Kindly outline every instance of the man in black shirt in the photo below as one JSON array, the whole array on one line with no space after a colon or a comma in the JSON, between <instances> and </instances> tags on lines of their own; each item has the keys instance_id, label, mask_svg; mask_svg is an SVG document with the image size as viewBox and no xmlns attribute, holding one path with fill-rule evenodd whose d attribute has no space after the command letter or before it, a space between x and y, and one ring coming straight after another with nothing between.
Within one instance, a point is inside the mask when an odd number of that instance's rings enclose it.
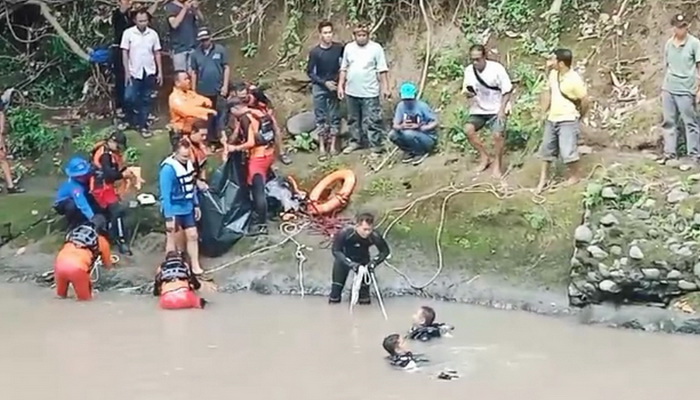
<instances>
[{"instance_id":1,"label":"man in black shirt","mask_svg":"<svg viewBox=\"0 0 700 400\"><path fill-rule=\"evenodd\" d=\"M339 101L337 95L337 86L341 61L343 56L344 45L333 41L334 32L332 23L328 21L323 21L317 25L321 42L310 51L309 56L307 73L312 82L312 89L316 127L319 134L319 145L320 157L326 159L329 148L331 153L335 155L337 148L336 138L340 129Z\"/></svg>"},{"instance_id":2,"label":"man in black shirt","mask_svg":"<svg viewBox=\"0 0 700 400\"><path fill-rule=\"evenodd\" d=\"M355 225L345 228L335 236L332 247L332 252L335 259L332 272L332 285L328 303L339 303L350 270L357 272L360 266L367 266L370 272L390 255L390 250L387 243L381 235L374 230L374 216L368 213L362 213L357 216ZM358 304L370 304L369 285L363 281L360 288ZM371 246L376 246L379 252L372 260L369 251Z\"/></svg>"},{"instance_id":3,"label":"man in black shirt","mask_svg":"<svg viewBox=\"0 0 700 400\"><path fill-rule=\"evenodd\" d=\"M125 74L120 45L123 33L128 28L134 25L134 13L131 0L117 0L117 5L112 14L112 23L114 36L112 48L113 50L113 72L115 76L115 89L114 108L121 117L124 104L125 78ZM149 18L152 18L161 0L154 0L152 4L147 11Z\"/></svg>"}]
</instances>

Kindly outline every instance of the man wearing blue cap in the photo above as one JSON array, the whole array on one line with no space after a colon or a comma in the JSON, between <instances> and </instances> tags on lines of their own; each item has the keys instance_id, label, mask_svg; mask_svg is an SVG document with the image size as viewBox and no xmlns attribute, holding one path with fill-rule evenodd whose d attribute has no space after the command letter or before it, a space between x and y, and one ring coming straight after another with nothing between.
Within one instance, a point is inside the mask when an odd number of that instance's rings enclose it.
<instances>
[{"instance_id":1,"label":"man wearing blue cap","mask_svg":"<svg viewBox=\"0 0 700 400\"><path fill-rule=\"evenodd\" d=\"M389 140L404 152L403 162L417 165L423 162L434 148L437 142L436 130L438 122L435 114L428 104L420 100L416 99L418 90L414 83L406 82L400 86L400 95L401 101L397 104L393 121L393 129L389 135Z\"/></svg>"},{"instance_id":2,"label":"man wearing blue cap","mask_svg":"<svg viewBox=\"0 0 700 400\"><path fill-rule=\"evenodd\" d=\"M78 156L75 156L69 160L67 165L64 170L68 176L68 180L63 183L58 189L54 205L54 208L58 214L65 216L68 223L68 228L71 229L85 222L92 222L98 231L103 231L106 227L106 220L104 216L100 214L101 210L94 199L89 192L89 181L93 174L93 170L90 162Z\"/></svg>"}]
</instances>

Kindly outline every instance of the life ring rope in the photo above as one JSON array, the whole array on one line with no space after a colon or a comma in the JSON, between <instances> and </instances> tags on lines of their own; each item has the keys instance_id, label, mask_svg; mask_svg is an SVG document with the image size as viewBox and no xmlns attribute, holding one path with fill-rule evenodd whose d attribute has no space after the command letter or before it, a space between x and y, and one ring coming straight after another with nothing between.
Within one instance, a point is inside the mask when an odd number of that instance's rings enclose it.
<instances>
[{"instance_id":1,"label":"life ring rope","mask_svg":"<svg viewBox=\"0 0 700 400\"><path fill-rule=\"evenodd\" d=\"M324 177L313 189L309 195L307 206L307 212L312 215L324 215L339 211L347 205L355 188L357 180L353 171L348 169L336 171ZM342 186L340 190L331 194L330 196L325 195L329 188L337 182L342 182Z\"/></svg>"}]
</instances>

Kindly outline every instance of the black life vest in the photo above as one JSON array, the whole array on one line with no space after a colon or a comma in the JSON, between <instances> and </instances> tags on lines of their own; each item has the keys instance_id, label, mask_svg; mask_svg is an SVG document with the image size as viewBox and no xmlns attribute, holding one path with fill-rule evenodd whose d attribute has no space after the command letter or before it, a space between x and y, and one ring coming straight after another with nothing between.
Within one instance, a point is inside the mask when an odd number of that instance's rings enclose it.
<instances>
[{"instance_id":1,"label":"black life vest","mask_svg":"<svg viewBox=\"0 0 700 400\"><path fill-rule=\"evenodd\" d=\"M249 108L246 114L248 116L250 124L251 123L257 124L257 131L255 135L255 142L256 146L268 146L274 143L275 137L274 124L270 115L264 111L252 108Z\"/></svg>"},{"instance_id":2,"label":"black life vest","mask_svg":"<svg viewBox=\"0 0 700 400\"><path fill-rule=\"evenodd\" d=\"M443 323L435 323L430 325L424 326L418 326L412 327L408 334L409 339L424 341L427 341L434 338L438 338L453 329L452 327Z\"/></svg>"},{"instance_id":3,"label":"black life vest","mask_svg":"<svg viewBox=\"0 0 700 400\"><path fill-rule=\"evenodd\" d=\"M182 258L174 258L167 260L161 264L161 277L162 281L167 282L182 280L189 280L190 275L189 268L185 262Z\"/></svg>"}]
</instances>

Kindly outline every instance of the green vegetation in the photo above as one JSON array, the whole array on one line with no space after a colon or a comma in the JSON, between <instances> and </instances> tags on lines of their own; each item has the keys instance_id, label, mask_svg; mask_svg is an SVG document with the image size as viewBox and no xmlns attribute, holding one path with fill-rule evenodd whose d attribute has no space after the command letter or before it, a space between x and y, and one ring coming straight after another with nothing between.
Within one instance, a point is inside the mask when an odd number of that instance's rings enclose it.
<instances>
[{"instance_id":1,"label":"green vegetation","mask_svg":"<svg viewBox=\"0 0 700 400\"><path fill-rule=\"evenodd\" d=\"M45 154L50 154L59 149L62 144L63 139L58 130L47 125L40 114L34 111L23 108L11 108L7 116L8 123L11 134L9 137L9 146L12 153L15 157L25 158L36 157Z\"/></svg>"}]
</instances>

